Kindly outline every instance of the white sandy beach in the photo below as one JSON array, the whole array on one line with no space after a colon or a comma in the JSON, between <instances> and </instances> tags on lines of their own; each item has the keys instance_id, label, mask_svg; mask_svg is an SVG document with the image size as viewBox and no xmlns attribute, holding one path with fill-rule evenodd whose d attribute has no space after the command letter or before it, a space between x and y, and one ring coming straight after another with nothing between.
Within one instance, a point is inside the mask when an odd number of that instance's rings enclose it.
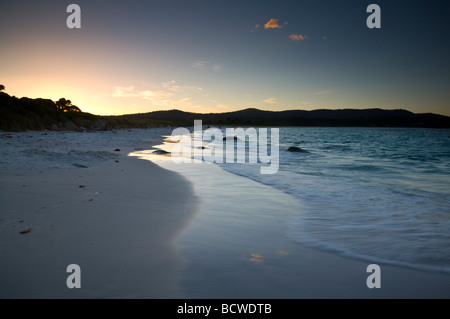
<instances>
[{"instance_id":1,"label":"white sandy beach","mask_svg":"<svg viewBox=\"0 0 450 319\"><path fill-rule=\"evenodd\" d=\"M115 148L110 149L113 158L86 168L75 168L46 169L42 160L40 170L30 170L26 160L18 160L25 169L20 170L12 162L10 166L17 170L5 172L6 164L2 167L0 201L2 206L0 219L0 298L165 298L183 297L177 285L183 263L174 246L174 239L195 211L195 198L188 181L178 174L160 168L154 164L127 156L125 146L111 133L102 133L107 139L101 140L102 134L83 136L71 133L73 144L65 143L66 147L77 149L77 143L84 141L89 144L87 138L97 141L98 149L111 141L122 148L120 152L114 152ZM78 264L81 269L81 289L69 289L66 285L66 267L70 264ZM44 136L36 132L22 135L27 141L41 137L42 141L57 143L53 136ZM22 134L12 134L14 138L7 138L11 152L15 143L20 143ZM160 134L149 138L154 143L161 139ZM30 232L23 234L19 232L32 228ZM85 144L85 149L94 146Z\"/></svg>"},{"instance_id":2,"label":"white sandy beach","mask_svg":"<svg viewBox=\"0 0 450 319\"><path fill-rule=\"evenodd\" d=\"M382 272L381 289L369 289L366 285L368 262L348 258L306 247L288 240L285 235L287 225L283 221L298 204L291 196L246 178L227 173L217 166L176 167L168 162L155 163L127 155L137 149L147 149L162 142L161 135L170 134L168 129L92 133L33 132L0 134L2 150L0 176L0 298L316 298L450 298L450 275L420 271L380 264ZM78 264L81 269L81 289L68 289L66 267L70 264ZM176 169L179 173L162 168Z\"/></svg>"}]
</instances>

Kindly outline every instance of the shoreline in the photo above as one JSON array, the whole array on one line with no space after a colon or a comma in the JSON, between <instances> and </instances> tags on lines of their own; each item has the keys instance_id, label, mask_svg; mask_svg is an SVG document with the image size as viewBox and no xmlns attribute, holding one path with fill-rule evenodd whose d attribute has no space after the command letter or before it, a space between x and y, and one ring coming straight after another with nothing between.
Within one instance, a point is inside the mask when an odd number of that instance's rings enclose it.
<instances>
[{"instance_id":1,"label":"shoreline","mask_svg":"<svg viewBox=\"0 0 450 319\"><path fill-rule=\"evenodd\" d=\"M335 298L356 299L450 298L450 276L444 273L424 271L380 262L351 258L305 245L294 241L287 236L288 222L293 209L299 209L299 204L293 196L282 192L272 187L226 171L216 165L204 164L191 165L174 164L169 161L162 161L158 163L165 168L174 170L182 174L195 185L195 189L202 200L199 211L188 228L183 233L178 242L181 252L189 262L183 277L182 285L192 298L233 299L325 299ZM367 287L366 281L369 275L366 267L375 263L381 267L381 289L371 289Z\"/></svg>"}]
</instances>

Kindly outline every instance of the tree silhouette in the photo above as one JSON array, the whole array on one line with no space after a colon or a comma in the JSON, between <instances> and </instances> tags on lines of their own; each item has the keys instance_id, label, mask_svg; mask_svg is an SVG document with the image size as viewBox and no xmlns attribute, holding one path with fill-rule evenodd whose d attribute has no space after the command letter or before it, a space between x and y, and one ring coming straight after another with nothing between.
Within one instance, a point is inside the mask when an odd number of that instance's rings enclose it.
<instances>
[{"instance_id":1,"label":"tree silhouette","mask_svg":"<svg viewBox=\"0 0 450 319\"><path fill-rule=\"evenodd\" d=\"M0 91L1 91L5 90L5 86L0 84Z\"/></svg>"},{"instance_id":2,"label":"tree silhouette","mask_svg":"<svg viewBox=\"0 0 450 319\"><path fill-rule=\"evenodd\" d=\"M76 106L74 104L73 106L71 101L64 98L60 98L55 104L56 104L58 110L65 112L81 112L81 110Z\"/></svg>"}]
</instances>

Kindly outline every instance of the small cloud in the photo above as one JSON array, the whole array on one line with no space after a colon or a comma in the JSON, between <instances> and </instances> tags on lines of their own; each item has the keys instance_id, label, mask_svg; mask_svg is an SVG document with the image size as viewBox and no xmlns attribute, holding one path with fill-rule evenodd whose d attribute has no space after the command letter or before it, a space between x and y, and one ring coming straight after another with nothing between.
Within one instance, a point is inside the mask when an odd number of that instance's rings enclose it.
<instances>
[{"instance_id":1,"label":"small cloud","mask_svg":"<svg viewBox=\"0 0 450 319\"><path fill-rule=\"evenodd\" d=\"M303 101L302 100L301 104L307 105L311 103L307 101Z\"/></svg>"},{"instance_id":2,"label":"small cloud","mask_svg":"<svg viewBox=\"0 0 450 319\"><path fill-rule=\"evenodd\" d=\"M134 91L134 86L127 87L123 87L117 86L115 87L114 88L114 93L111 95L114 97L121 97L119 98L126 97L135 97L139 95L135 93L131 93Z\"/></svg>"},{"instance_id":3,"label":"small cloud","mask_svg":"<svg viewBox=\"0 0 450 319\"><path fill-rule=\"evenodd\" d=\"M216 72L220 71L222 68L222 66L218 64L214 65L213 66L213 70Z\"/></svg>"},{"instance_id":4,"label":"small cloud","mask_svg":"<svg viewBox=\"0 0 450 319\"><path fill-rule=\"evenodd\" d=\"M327 36L323 36L322 38L323 40L327 40Z\"/></svg>"},{"instance_id":5,"label":"small cloud","mask_svg":"<svg viewBox=\"0 0 450 319\"><path fill-rule=\"evenodd\" d=\"M277 98L270 98L265 100L262 102L273 104L278 103L280 102L275 99Z\"/></svg>"},{"instance_id":6,"label":"small cloud","mask_svg":"<svg viewBox=\"0 0 450 319\"><path fill-rule=\"evenodd\" d=\"M253 32L260 28L260 26L261 25L257 24L251 29L251 32Z\"/></svg>"},{"instance_id":7,"label":"small cloud","mask_svg":"<svg viewBox=\"0 0 450 319\"><path fill-rule=\"evenodd\" d=\"M286 21L284 21L283 25L287 25L289 23Z\"/></svg>"},{"instance_id":8,"label":"small cloud","mask_svg":"<svg viewBox=\"0 0 450 319\"><path fill-rule=\"evenodd\" d=\"M162 86L167 89L173 91L180 89L180 86L176 83L177 82L173 80L169 82L162 83Z\"/></svg>"},{"instance_id":9,"label":"small cloud","mask_svg":"<svg viewBox=\"0 0 450 319\"><path fill-rule=\"evenodd\" d=\"M278 24L278 19L270 19L264 26L265 29L276 28L282 28L282 26Z\"/></svg>"},{"instance_id":10,"label":"small cloud","mask_svg":"<svg viewBox=\"0 0 450 319\"><path fill-rule=\"evenodd\" d=\"M309 40L308 36L299 34L291 34L289 37L290 39L294 41L298 41Z\"/></svg>"}]
</instances>

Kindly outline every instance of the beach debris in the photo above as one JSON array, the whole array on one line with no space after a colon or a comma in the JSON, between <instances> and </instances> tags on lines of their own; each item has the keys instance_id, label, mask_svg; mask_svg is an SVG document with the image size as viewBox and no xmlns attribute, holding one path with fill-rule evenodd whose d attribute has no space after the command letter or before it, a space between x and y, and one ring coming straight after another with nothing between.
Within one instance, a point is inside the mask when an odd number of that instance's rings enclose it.
<instances>
[{"instance_id":1,"label":"beach debris","mask_svg":"<svg viewBox=\"0 0 450 319\"><path fill-rule=\"evenodd\" d=\"M305 153L309 153L309 152L299 147L293 146L292 146L288 148L287 151L292 152Z\"/></svg>"},{"instance_id":2,"label":"beach debris","mask_svg":"<svg viewBox=\"0 0 450 319\"><path fill-rule=\"evenodd\" d=\"M116 163L119 163L119 160L115 160Z\"/></svg>"},{"instance_id":3,"label":"beach debris","mask_svg":"<svg viewBox=\"0 0 450 319\"><path fill-rule=\"evenodd\" d=\"M78 185L80 186L78 187L83 189L87 187L84 185Z\"/></svg>"},{"instance_id":4,"label":"beach debris","mask_svg":"<svg viewBox=\"0 0 450 319\"><path fill-rule=\"evenodd\" d=\"M32 229L34 227L31 227L27 229L19 232L20 234L24 234L29 233Z\"/></svg>"}]
</instances>

